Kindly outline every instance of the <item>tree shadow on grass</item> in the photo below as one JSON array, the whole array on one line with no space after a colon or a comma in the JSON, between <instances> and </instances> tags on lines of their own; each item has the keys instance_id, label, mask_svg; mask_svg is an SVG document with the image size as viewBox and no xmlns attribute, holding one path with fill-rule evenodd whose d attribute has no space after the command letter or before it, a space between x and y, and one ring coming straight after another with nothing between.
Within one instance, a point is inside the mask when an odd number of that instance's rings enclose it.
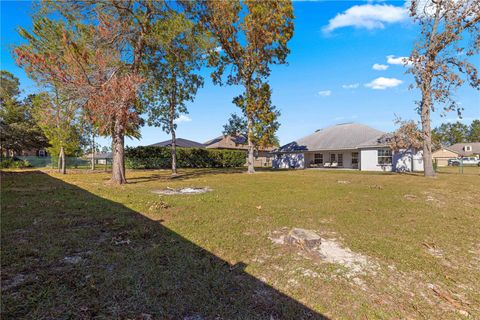
<instances>
[{"instance_id":1,"label":"tree shadow on grass","mask_svg":"<svg viewBox=\"0 0 480 320\"><path fill-rule=\"evenodd\" d=\"M246 173L246 168L194 168L190 169L179 169L177 176L172 176L170 170L166 169L163 170L158 173L150 174L146 176L130 177L127 176L127 180L129 184L135 184L161 180L185 180L195 178L200 178L209 175L229 174L233 174ZM270 168L256 168L256 172L267 172L274 170ZM153 170L146 169L145 171L151 173L159 170Z\"/></svg>"},{"instance_id":2,"label":"tree shadow on grass","mask_svg":"<svg viewBox=\"0 0 480 320\"><path fill-rule=\"evenodd\" d=\"M167 228L118 203L107 200L41 172L32 172L28 174L2 174L2 183L8 187L2 188L2 296L1 307L3 319L38 318L114 319L327 319L322 315L317 313L244 271L245 264L239 263L232 265Z\"/></svg>"},{"instance_id":3,"label":"tree shadow on grass","mask_svg":"<svg viewBox=\"0 0 480 320\"><path fill-rule=\"evenodd\" d=\"M226 174L241 173L246 170L242 168L194 168L192 169L179 169L176 176L171 176L171 171L167 169L163 169L160 172L158 169L152 170L146 169L145 172L153 172L157 171L160 173L150 174L146 176L128 177L127 178L128 183L132 184L143 183L152 181L165 180L185 180L193 178L199 178L208 175Z\"/></svg>"}]
</instances>

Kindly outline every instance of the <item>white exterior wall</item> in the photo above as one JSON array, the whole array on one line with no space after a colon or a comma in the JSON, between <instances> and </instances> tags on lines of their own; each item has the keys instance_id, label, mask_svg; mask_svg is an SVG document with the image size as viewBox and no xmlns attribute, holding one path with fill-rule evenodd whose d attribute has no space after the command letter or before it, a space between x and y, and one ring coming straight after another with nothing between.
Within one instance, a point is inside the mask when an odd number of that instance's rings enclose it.
<instances>
[{"instance_id":1,"label":"white exterior wall","mask_svg":"<svg viewBox=\"0 0 480 320\"><path fill-rule=\"evenodd\" d=\"M272 163L272 168L289 169L302 169L309 166L310 162L313 161L315 153L319 153L323 154L323 162L330 162L330 154L334 153L338 162L338 154L343 154L343 168L351 168L351 158L352 152L358 152L355 150L344 150L342 151L318 152L298 153L275 154ZM411 161L412 157L411 153L405 151L401 152L393 153L392 160L393 165L378 165L378 148L372 148L370 149L363 149L359 150L359 169L363 171L379 171L388 172L395 171L400 172L411 171L412 165ZM422 152L420 151L413 155L413 171L423 171L423 163Z\"/></svg>"},{"instance_id":2,"label":"white exterior wall","mask_svg":"<svg viewBox=\"0 0 480 320\"><path fill-rule=\"evenodd\" d=\"M289 153L285 154L275 154L272 162L272 166L273 168L284 169L301 169L305 168L305 158L303 153Z\"/></svg>"},{"instance_id":3,"label":"white exterior wall","mask_svg":"<svg viewBox=\"0 0 480 320\"><path fill-rule=\"evenodd\" d=\"M392 166L390 165L379 165L378 162L378 149L361 149L360 152L360 170L365 171L392 171Z\"/></svg>"},{"instance_id":4,"label":"white exterior wall","mask_svg":"<svg viewBox=\"0 0 480 320\"><path fill-rule=\"evenodd\" d=\"M423 153L422 150L412 154L412 152L405 150L401 150L403 151L396 152L393 156L394 171L399 172L405 172L416 171L424 171L423 161L422 157Z\"/></svg>"},{"instance_id":5,"label":"white exterior wall","mask_svg":"<svg viewBox=\"0 0 480 320\"><path fill-rule=\"evenodd\" d=\"M424 171L423 153L423 151L419 151L414 155L413 170L416 171Z\"/></svg>"}]
</instances>

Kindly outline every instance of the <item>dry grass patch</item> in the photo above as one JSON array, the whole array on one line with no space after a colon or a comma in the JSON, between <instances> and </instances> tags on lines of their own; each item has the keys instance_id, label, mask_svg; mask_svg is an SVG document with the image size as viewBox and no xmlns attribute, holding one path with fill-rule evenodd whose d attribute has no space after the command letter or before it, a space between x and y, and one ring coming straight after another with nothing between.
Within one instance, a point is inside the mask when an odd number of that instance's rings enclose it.
<instances>
[{"instance_id":1,"label":"dry grass patch","mask_svg":"<svg viewBox=\"0 0 480 320\"><path fill-rule=\"evenodd\" d=\"M29 172L2 174L2 313L5 318L106 318L203 319L236 319L341 318L480 318L480 197L477 173L462 175L442 173L435 179L426 179L420 176L319 170L268 172L249 176L234 170L184 170L177 179L170 179L168 171L128 171L129 184L120 187L108 184L109 173L73 173L63 176L53 173ZM316 231L328 243L356 257L363 257L376 267L351 276L351 270L338 260L313 256L300 248L275 244L268 238L281 229L301 228ZM192 196L153 194L151 190L192 188L209 186L214 191Z\"/></svg>"}]
</instances>

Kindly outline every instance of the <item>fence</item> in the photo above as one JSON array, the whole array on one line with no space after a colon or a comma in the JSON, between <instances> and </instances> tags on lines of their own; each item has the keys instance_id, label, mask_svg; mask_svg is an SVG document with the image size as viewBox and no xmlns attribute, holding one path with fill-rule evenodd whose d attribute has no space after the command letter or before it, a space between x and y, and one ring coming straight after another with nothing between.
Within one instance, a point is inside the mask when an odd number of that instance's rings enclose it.
<instances>
[{"instance_id":1,"label":"fence","mask_svg":"<svg viewBox=\"0 0 480 320\"><path fill-rule=\"evenodd\" d=\"M454 158L435 158L434 161L435 172L442 174L455 174L480 175L480 165L473 163L465 163L459 158L457 163L448 162L448 160L452 160ZM27 161L30 166L34 168L57 168L58 165L57 158L48 157L26 156L18 156L16 157L22 160ZM76 157L66 157L66 167L69 169L91 169L91 160L86 158ZM154 167L169 168L171 159L170 158L154 157L150 157L143 159L143 160L149 163L161 163L161 166L151 166ZM97 158L95 161L96 169L110 169L112 164L112 159L108 158ZM140 166L134 162L138 159L129 159L127 156L126 161L126 166L131 169L144 168L146 166ZM194 166L196 165L186 166L182 162L178 163L178 167L213 167L211 166ZM237 166L241 166L244 164L239 162ZM233 165L227 165L224 167L235 166ZM257 166L262 166L264 165L259 165L256 163Z\"/></svg>"},{"instance_id":2,"label":"fence","mask_svg":"<svg viewBox=\"0 0 480 320\"><path fill-rule=\"evenodd\" d=\"M459 158L443 157L434 157L434 165L436 173L455 174L467 174L480 175L480 166L478 162L464 160ZM479 159L474 157L468 157L466 158Z\"/></svg>"},{"instance_id":3,"label":"fence","mask_svg":"<svg viewBox=\"0 0 480 320\"><path fill-rule=\"evenodd\" d=\"M16 156L20 159L28 162L31 167L38 168L57 168L58 164L58 158L47 157L27 156ZM66 157L65 162L66 168L71 169L91 169L91 160L89 159L78 157ZM107 168L111 167L111 159L95 159L95 164L98 169L103 168Z\"/></svg>"}]
</instances>

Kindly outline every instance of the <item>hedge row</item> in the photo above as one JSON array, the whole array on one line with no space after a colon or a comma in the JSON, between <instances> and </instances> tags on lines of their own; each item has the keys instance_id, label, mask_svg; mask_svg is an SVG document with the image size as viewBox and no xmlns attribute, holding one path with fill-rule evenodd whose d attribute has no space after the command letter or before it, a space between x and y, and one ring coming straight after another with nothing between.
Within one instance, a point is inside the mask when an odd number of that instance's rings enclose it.
<instances>
[{"instance_id":1,"label":"hedge row","mask_svg":"<svg viewBox=\"0 0 480 320\"><path fill-rule=\"evenodd\" d=\"M237 167L243 166L246 161L246 156L245 152L238 150L217 150L201 148L177 148L177 167L182 168L214 168ZM126 148L125 154L126 162L126 167L134 169L146 169L171 168L171 151L170 147L160 147L148 146L144 147Z\"/></svg>"}]
</instances>

